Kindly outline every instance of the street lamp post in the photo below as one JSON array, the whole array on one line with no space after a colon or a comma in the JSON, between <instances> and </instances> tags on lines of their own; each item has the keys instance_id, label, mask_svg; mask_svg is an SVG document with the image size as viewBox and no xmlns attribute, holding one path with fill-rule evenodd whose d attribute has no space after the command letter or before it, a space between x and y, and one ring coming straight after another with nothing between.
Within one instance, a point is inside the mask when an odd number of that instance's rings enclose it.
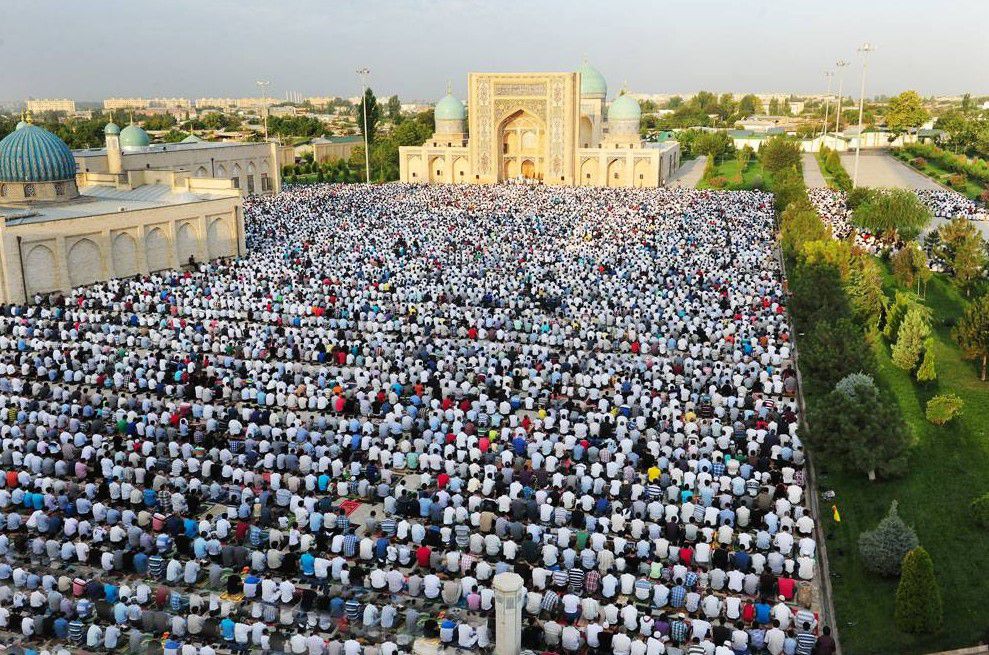
<instances>
[{"instance_id":1,"label":"street lamp post","mask_svg":"<svg viewBox=\"0 0 989 655\"><path fill-rule=\"evenodd\" d=\"M828 129L828 122L830 98L834 73L833 71L825 71L825 75L828 81L826 98L825 99L825 113L823 125L822 141L822 145L824 145Z\"/></svg>"},{"instance_id":2,"label":"street lamp post","mask_svg":"<svg viewBox=\"0 0 989 655\"><path fill-rule=\"evenodd\" d=\"M268 133L268 115L266 97L267 99L267 89L271 82L267 80L260 80L255 83L259 89L265 141L268 141L269 134Z\"/></svg>"},{"instance_id":3,"label":"street lamp post","mask_svg":"<svg viewBox=\"0 0 989 655\"><path fill-rule=\"evenodd\" d=\"M369 146L366 98L367 86L367 77L370 72L367 67L358 68L356 72L361 78L362 84L362 91L361 102L363 113L363 129L365 152L366 176L366 183L370 184Z\"/></svg>"},{"instance_id":4,"label":"street lamp post","mask_svg":"<svg viewBox=\"0 0 989 655\"><path fill-rule=\"evenodd\" d=\"M865 82L868 54L876 50L876 46L869 43L864 43L858 50L862 55L862 68L859 109L858 126L858 137L856 147L853 180L853 188L857 187L857 177L859 169L859 162L860 150L863 137L863 124L864 104Z\"/></svg>"},{"instance_id":5,"label":"street lamp post","mask_svg":"<svg viewBox=\"0 0 989 655\"><path fill-rule=\"evenodd\" d=\"M835 131L837 136L839 131L843 90L843 82L842 69L849 65L848 61L841 59L836 62L837 73L839 82L836 116L836 126Z\"/></svg>"}]
</instances>

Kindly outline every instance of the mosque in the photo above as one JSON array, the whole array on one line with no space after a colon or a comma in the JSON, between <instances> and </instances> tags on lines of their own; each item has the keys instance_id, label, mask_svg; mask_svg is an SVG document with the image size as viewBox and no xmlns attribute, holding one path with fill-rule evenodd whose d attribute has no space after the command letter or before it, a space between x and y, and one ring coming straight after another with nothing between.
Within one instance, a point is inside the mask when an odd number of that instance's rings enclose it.
<instances>
[{"instance_id":1,"label":"mosque","mask_svg":"<svg viewBox=\"0 0 989 655\"><path fill-rule=\"evenodd\" d=\"M435 132L425 144L400 148L400 179L405 182L490 184L518 179L553 185L628 187L657 187L663 185L679 167L680 151L675 140L652 145L643 142L639 133L641 114L639 103L623 93L608 104L606 82L601 73L585 62L576 72L550 73L469 73L468 80L469 97L468 108L450 92L434 106Z\"/></svg>"},{"instance_id":2,"label":"mosque","mask_svg":"<svg viewBox=\"0 0 989 655\"><path fill-rule=\"evenodd\" d=\"M113 277L143 275L197 261L242 254L245 250L241 192L230 179L195 176L183 169L145 167L113 172L80 171L73 153L60 138L29 121L21 121L14 130L0 141L0 303L32 302L40 294L60 292ZM111 143L123 132L112 122L105 127L106 139Z\"/></svg>"}]
</instances>

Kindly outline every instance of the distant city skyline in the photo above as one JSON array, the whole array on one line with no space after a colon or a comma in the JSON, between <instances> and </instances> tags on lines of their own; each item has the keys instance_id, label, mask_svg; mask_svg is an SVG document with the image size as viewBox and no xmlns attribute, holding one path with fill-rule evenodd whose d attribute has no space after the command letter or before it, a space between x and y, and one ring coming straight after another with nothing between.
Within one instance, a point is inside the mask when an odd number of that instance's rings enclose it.
<instances>
[{"instance_id":1,"label":"distant city skyline","mask_svg":"<svg viewBox=\"0 0 989 655\"><path fill-rule=\"evenodd\" d=\"M855 49L866 40L880 47L870 58L866 94L872 96L914 89L923 95L989 94L981 29L989 18L989 3L973 0L922 2L918 0L832 3L709 0L649 2L644 0L523 2L519 0L398 0L386 3L302 0L288 4L239 0L174 0L168 4L95 0L75 4L51 0L14 0L2 9L7 29L0 37L0 55L5 63L0 99L63 98L92 102L115 96L235 97L257 95L256 79L271 80L269 95L283 99L286 92L351 97L359 94L358 65L371 68L370 84L380 96L396 94L408 101L438 99L450 81L457 95L463 95L468 71L574 71L585 56L607 79L611 97L625 84L631 93L691 93L695 91L822 94L825 88L825 73L839 57L853 62L845 73L845 94L857 96L860 71Z\"/></svg>"}]
</instances>

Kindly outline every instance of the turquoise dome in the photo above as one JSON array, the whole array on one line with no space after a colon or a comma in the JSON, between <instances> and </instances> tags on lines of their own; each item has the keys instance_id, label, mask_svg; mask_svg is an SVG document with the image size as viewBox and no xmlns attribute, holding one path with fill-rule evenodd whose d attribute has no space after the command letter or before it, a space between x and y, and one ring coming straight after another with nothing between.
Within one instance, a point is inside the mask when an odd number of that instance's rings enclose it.
<instances>
[{"instance_id":1,"label":"turquoise dome","mask_svg":"<svg viewBox=\"0 0 989 655\"><path fill-rule=\"evenodd\" d=\"M584 61L578 70L581 76L581 84L580 95L583 97L606 97L607 93L607 85L604 77L599 71Z\"/></svg>"},{"instance_id":2,"label":"turquoise dome","mask_svg":"<svg viewBox=\"0 0 989 655\"><path fill-rule=\"evenodd\" d=\"M120 147L125 148L131 147L136 148L150 145L150 138L146 132L140 127L132 123L120 131Z\"/></svg>"},{"instance_id":3,"label":"turquoise dome","mask_svg":"<svg viewBox=\"0 0 989 655\"><path fill-rule=\"evenodd\" d=\"M19 130L28 125L28 123L23 120L20 120L16 125L15 130Z\"/></svg>"},{"instance_id":4,"label":"turquoise dome","mask_svg":"<svg viewBox=\"0 0 989 655\"><path fill-rule=\"evenodd\" d=\"M0 141L0 181L19 182L41 182L67 180L75 177L76 165L73 155L67 145L53 133L31 124L26 125L12 132Z\"/></svg>"},{"instance_id":5,"label":"turquoise dome","mask_svg":"<svg viewBox=\"0 0 989 655\"><path fill-rule=\"evenodd\" d=\"M120 128L115 123L111 122L105 126L104 131L105 135L116 135L120 134Z\"/></svg>"},{"instance_id":6,"label":"turquoise dome","mask_svg":"<svg viewBox=\"0 0 989 655\"><path fill-rule=\"evenodd\" d=\"M434 111L434 116L435 120L464 120L466 116L465 108L462 102L451 94L448 94L436 104Z\"/></svg>"},{"instance_id":7,"label":"turquoise dome","mask_svg":"<svg viewBox=\"0 0 989 655\"><path fill-rule=\"evenodd\" d=\"M202 142L202 139L192 134L191 134L186 137L179 142L182 143L198 143Z\"/></svg>"},{"instance_id":8,"label":"turquoise dome","mask_svg":"<svg viewBox=\"0 0 989 655\"><path fill-rule=\"evenodd\" d=\"M641 109L639 103L627 95L621 95L612 102L608 112L608 120L640 120L641 114Z\"/></svg>"}]
</instances>

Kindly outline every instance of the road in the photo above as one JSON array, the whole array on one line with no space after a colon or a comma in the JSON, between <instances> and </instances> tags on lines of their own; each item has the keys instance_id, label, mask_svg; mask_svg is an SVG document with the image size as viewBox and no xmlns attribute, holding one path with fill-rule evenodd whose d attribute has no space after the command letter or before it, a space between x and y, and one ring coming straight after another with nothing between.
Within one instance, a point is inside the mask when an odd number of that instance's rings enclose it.
<instances>
[{"instance_id":1,"label":"road","mask_svg":"<svg viewBox=\"0 0 989 655\"><path fill-rule=\"evenodd\" d=\"M801 156L801 163L806 186L810 188L822 188L827 186L825 179L820 168L815 154L811 153L803 153Z\"/></svg>"},{"instance_id":2,"label":"road","mask_svg":"<svg viewBox=\"0 0 989 655\"><path fill-rule=\"evenodd\" d=\"M702 155L693 160L684 161L668 185L671 187L682 187L695 188L697 184L702 178L706 160L706 156Z\"/></svg>"}]
</instances>

